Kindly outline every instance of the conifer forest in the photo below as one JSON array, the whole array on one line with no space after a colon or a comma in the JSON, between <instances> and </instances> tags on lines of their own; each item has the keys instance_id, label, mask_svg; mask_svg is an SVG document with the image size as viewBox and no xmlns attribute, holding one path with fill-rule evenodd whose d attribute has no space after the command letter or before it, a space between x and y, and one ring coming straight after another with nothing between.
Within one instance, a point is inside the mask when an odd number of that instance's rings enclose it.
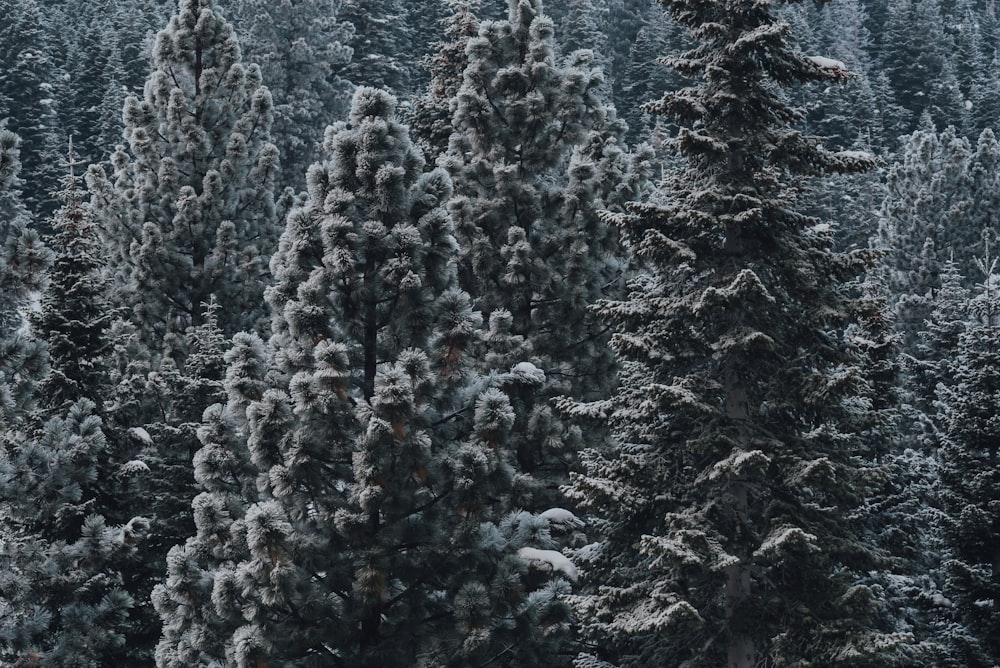
<instances>
[{"instance_id":1,"label":"conifer forest","mask_svg":"<svg viewBox=\"0 0 1000 668\"><path fill-rule=\"evenodd\" d=\"M0 0L0 667L12 668L999 668L1000 648L1000 6L989 0Z\"/></svg>"}]
</instances>

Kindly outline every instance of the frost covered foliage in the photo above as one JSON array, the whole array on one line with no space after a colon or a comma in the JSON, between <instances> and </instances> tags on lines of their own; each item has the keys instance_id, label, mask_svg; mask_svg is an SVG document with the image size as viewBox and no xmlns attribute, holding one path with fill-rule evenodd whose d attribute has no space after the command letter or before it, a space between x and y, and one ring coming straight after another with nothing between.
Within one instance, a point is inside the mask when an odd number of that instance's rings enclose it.
<instances>
[{"instance_id":1,"label":"frost covered foliage","mask_svg":"<svg viewBox=\"0 0 1000 668\"><path fill-rule=\"evenodd\" d=\"M366 0L341 0L340 17L354 28L349 45L352 51L350 62L343 69L343 76L356 85L382 87L402 94L408 91L410 80L410 69L414 62L411 33L407 30L404 0L381 0L377 3Z\"/></svg>"},{"instance_id":2,"label":"frost covered foliage","mask_svg":"<svg viewBox=\"0 0 1000 668\"><path fill-rule=\"evenodd\" d=\"M245 59L259 64L264 80L272 94L274 123L271 132L281 157L281 185L299 191L305 186L302 180L308 166L319 158L323 128L345 115L349 101L351 84L339 75L353 54L349 45L354 26L338 17L342 0L240 0L234 5L246 31Z\"/></svg>"},{"instance_id":3,"label":"frost covered foliage","mask_svg":"<svg viewBox=\"0 0 1000 668\"><path fill-rule=\"evenodd\" d=\"M1000 520L996 511L1000 503L1000 470L997 465L1000 434L1000 290L994 261L987 254L985 262L979 261L984 279L970 305L971 320L959 338L949 381L938 386L941 427L944 433L940 452L942 492L946 517L942 527L946 549L944 594L952 606L951 624L944 636L950 650L947 661L941 665L986 668L1000 663Z\"/></svg>"},{"instance_id":4,"label":"frost covered foliage","mask_svg":"<svg viewBox=\"0 0 1000 668\"><path fill-rule=\"evenodd\" d=\"M106 458L107 444L92 402L83 399L69 408L67 416L52 418L36 431L6 429L2 435L0 465L0 551L5 561L0 583L0 658L4 665L59 666L128 665L126 638L133 625L129 613L134 604L123 577L147 524L139 516L120 526L110 526L100 514L102 494L98 476L101 461Z\"/></svg>"},{"instance_id":5,"label":"frost covered foliage","mask_svg":"<svg viewBox=\"0 0 1000 668\"><path fill-rule=\"evenodd\" d=\"M505 370L516 361L504 353L526 354L547 376L544 388L515 397L517 458L520 468L543 480L564 481L582 437L578 428L563 424L547 400L562 393L589 400L606 396L615 379L615 366L605 337L586 306L600 295L620 289L624 267L616 232L597 216L600 209L620 210L622 204L645 190L650 154L644 149L631 154L621 140L625 128L597 94L603 80L590 51L576 51L560 61L556 57L552 23L537 0L509 0L507 20L481 22L478 35L467 42L467 65L456 97L450 146L442 162L455 180L455 194L449 206L460 242L459 281L490 319L488 370ZM524 498L521 504L545 504L544 500Z\"/></svg>"},{"instance_id":6,"label":"frost covered foliage","mask_svg":"<svg viewBox=\"0 0 1000 668\"><path fill-rule=\"evenodd\" d=\"M467 47L470 40L478 35L479 21L477 14L480 4L478 0L446 0L446 5L451 11L443 23L443 39L436 43L433 53L425 58L424 64L432 77L426 91L413 99L409 122L413 137L427 155L434 156L446 152L453 131L452 122L454 114L452 104L462 83L464 71L468 63Z\"/></svg>"},{"instance_id":7,"label":"frost covered foliage","mask_svg":"<svg viewBox=\"0 0 1000 668\"><path fill-rule=\"evenodd\" d=\"M108 243L114 250L111 268L120 284L122 300L133 309L133 317L157 360L163 353L164 339L171 335L182 337L187 327L201 324L204 305L214 297L225 308L219 312L219 324L227 335L256 326L262 317L261 298L268 254L277 233L272 192L279 158L270 138L273 104L256 65L243 65L234 31L217 11L212 0L182 0L167 27L158 34L143 98L128 97L123 111L127 144L112 155L113 175L109 178L100 167L91 168L87 182Z\"/></svg>"},{"instance_id":8,"label":"frost covered foliage","mask_svg":"<svg viewBox=\"0 0 1000 668\"><path fill-rule=\"evenodd\" d=\"M47 369L47 353L43 344L30 336L25 328L24 309L44 285L44 273L51 261L51 252L43 245L39 236L34 230L20 222L0 218L0 425L12 425L31 408L34 400L34 385ZM0 194L9 189L19 170L19 138L0 126Z\"/></svg>"},{"instance_id":9,"label":"frost covered foliage","mask_svg":"<svg viewBox=\"0 0 1000 668\"><path fill-rule=\"evenodd\" d=\"M953 260L960 266L971 266L974 258L983 254L982 230L995 224L993 218L1000 203L1000 146L991 130L983 131L974 147L952 127L938 134L932 129L924 128L910 135L902 150L901 159L888 173L886 198L879 212L878 245L886 251L887 280L899 327L910 346L932 309L931 298L941 286L942 271L946 261Z\"/></svg>"},{"instance_id":10,"label":"frost covered foliage","mask_svg":"<svg viewBox=\"0 0 1000 668\"><path fill-rule=\"evenodd\" d=\"M47 344L51 367L38 392L40 401L46 408L65 408L83 397L97 403L99 412L111 390L107 366L111 345L109 331L117 310L111 305L111 286L105 271L105 260L96 222L81 186L82 178L74 172L76 157L71 147L68 156L68 172L56 197L62 205L47 224L53 231L47 242L55 257L47 273L48 282L37 310L30 316L33 329Z\"/></svg>"},{"instance_id":11,"label":"frost covered foliage","mask_svg":"<svg viewBox=\"0 0 1000 668\"><path fill-rule=\"evenodd\" d=\"M787 46L788 26L774 17L768 3L664 1L660 4L698 40L695 47L667 62L696 83L646 105L650 114L671 116L680 128L672 145L684 160L649 201L629 205L627 214L607 215L650 271L632 282L627 298L598 302L598 314L614 330L612 344L624 364L619 391L611 402L574 410L608 413L619 446L611 453L588 452L585 473L574 476L569 498L599 517L600 541L579 553L576 564L591 589L573 602L600 660L627 666L672 665L705 666L808 665L820 657L824 666L891 665L902 660L907 635L893 633L877 588L860 583L861 574L877 566L877 552L862 539L858 464L873 426L867 416L875 377L867 368L873 355L844 334L870 309L851 295L851 284L872 262L868 253L843 254L833 251L833 230L794 210L795 183L805 175L864 170L875 158L858 152L835 153L790 126L798 114L784 103L779 87L812 81L834 82L849 76L841 67L818 64Z\"/></svg>"},{"instance_id":12,"label":"frost covered foliage","mask_svg":"<svg viewBox=\"0 0 1000 668\"><path fill-rule=\"evenodd\" d=\"M441 168L428 172L395 114L395 99L383 91L361 87L355 94L348 122L329 127L325 140L326 161L310 168L308 200L290 213L272 264L274 284L266 293L274 314L270 344L241 334L228 355L227 402L206 411L195 472L203 492L194 502L196 536L170 554L168 580L153 596L165 626L157 657L160 667L218 663L237 665L466 666L493 660L510 667L548 664L568 629L567 584L550 569L519 557L520 548L555 549L548 518L506 511L514 474L507 448L514 415L506 390L524 382L518 370L484 378L472 373L470 357L482 320L456 285L452 223L444 206L451 194L451 180Z\"/></svg>"}]
</instances>

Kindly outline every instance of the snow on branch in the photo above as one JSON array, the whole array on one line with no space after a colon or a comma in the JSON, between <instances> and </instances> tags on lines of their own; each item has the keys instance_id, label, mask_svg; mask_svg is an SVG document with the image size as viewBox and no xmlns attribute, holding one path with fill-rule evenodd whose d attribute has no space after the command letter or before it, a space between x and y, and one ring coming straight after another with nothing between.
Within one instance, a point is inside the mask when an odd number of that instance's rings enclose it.
<instances>
[{"instance_id":1,"label":"snow on branch","mask_svg":"<svg viewBox=\"0 0 1000 668\"><path fill-rule=\"evenodd\" d=\"M847 70L846 65L841 61L820 56L809 56L808 59L818 67L824 69Z\"/></svg>"},{"instance_id":2,"label":"snow on branch","mask_svg":"<svg viewBox=\"0 0 1000 668\"><path fill-rule=\"evenodd\" d=\"M554 571L562 573L574 583L578 581L578 572L575 566L569 559L559 552L554 550L545 550L528 547L523 547L518 552L518 557L527 563L529 567L550 572Z\"/></svg>"}]
</instances>

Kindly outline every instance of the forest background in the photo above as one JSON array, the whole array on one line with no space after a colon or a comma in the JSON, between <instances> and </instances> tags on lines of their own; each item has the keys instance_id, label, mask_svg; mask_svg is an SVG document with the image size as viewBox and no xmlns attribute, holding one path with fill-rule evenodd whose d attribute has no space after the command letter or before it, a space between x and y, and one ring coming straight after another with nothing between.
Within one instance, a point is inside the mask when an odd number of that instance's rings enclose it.
<instances>
[{"instance_id":1,"label":"forest background","mask_svg":"<svg viewBox=\"0 0 1000 668\"><path fill-rule=\"evenodd\" d=\"M995 256L1000 205L1000 16L992 0L891 0L769 3L668 0L381 0L0 0L0 653L9 666L494 666L1000 666L1000 298Z\"/></svg>"}]
</instances>

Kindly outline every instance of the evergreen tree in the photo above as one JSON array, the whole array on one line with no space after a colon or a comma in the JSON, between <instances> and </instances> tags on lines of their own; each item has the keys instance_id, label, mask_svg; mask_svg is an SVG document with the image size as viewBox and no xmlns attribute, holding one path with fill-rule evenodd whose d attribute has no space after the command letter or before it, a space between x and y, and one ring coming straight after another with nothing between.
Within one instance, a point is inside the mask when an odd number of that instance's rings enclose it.
<instances>
[{"instance_id":1,"label":"evergreen tree","mask_svg":"<svg viewBox=\"0 0 1000 668\"><path fill-rule=\"evenodd\" d=\"M31 410L33 405L35 384L47 371L48 357L44 345L26 332L24 310L30 301L45 285L45 271L51 261L51 252L43 245L37 232L20 222L0 218L0 296L0 417L4 426L11 427ZM19 156L20 139L15 135L0 126L0 193L8 189L15 180L20 167Z\"/></svg>"},{"instance_id":2,"label":"evergreen tree","mask_svg":"<svg viewBox=\"0 0 1000 668\"><path fill-rule=\"evenodd\" d=\"M84 398L70 407L66 418L52 417L37 431L5 429L0 440L0 500L3 510L0 522L0 548L5 559L4 574L0 581L0 655L5 665L67 666L127 664L126 634L130 626L129 611L134 601L125 589L121 571L133 555L147 522L138 516L122 526L109 526L98 512L99 461L105 456L107 445L93 403Z\"/></svg>"},{"instance_id":3,"label":"evergreen tree","mask_svg":"<svg viewBox=\"0 0 1000 668\"><path fill-rule=\"evenodd\" d=\"M274 100L272 135L279 150L282 168L280 184L297 192L303 189L302 174L319 157L323 128L342 117L347 110L351 84L339 75L351 58L351 25L339 18L341 0L285 0L278 2L263 0L243 0L236 9L246 24L245 58L258 64Z\"/></svg>"},{"instance_id":4,"label":"evergreen tree","mask_svg":"<svg viewBox=\"0 0 1000 668\"><path fill-rule=\"evenodd\" d=\"M887 278L890 300L896 311L897 325L905 335L904 348L908 353L930 310L929 301L933 292L939 288L941 263L953 256L960 265L968 261L979 245L979 231L965 225L973 206L969 164L972 154L969 143L952 128L938 135L931 126L913 133L907 140L900 159L890 170L887 177L886 198L879 212L878 244L886 251Z\"/></svg>"},{"instance_id":5,"label":"evergreen tree","mask_svg":"<svg viewBox=\"0 0 1000 668\"><path fill-rule=\"evenodd\" d=\"M349 122L330 127L324 144L329 160L310 169L308 201L290 213L272 267L276 283L266 292L274 314L267 363L261 342L241 334L228 358L227 405L210 408L201 435L203 447L196 459L203 492L195 503L197 535L170 555L168 580L154 595L166 630L158 651L158 665L177 666L226 661L238 665L468 666L491 660L510 667L548 664L568 628L564 580L547 578L544 568L574 572L554 556L549 519L516 512L497 524L515 482L508 452L513 409L503 389L540 382L538 370L529 364L483 379L471 373L469 360L480 321L467 296L455 289L454 238L445 205L452 192L447 174L439 169L425 173L404 127L394 118L395 98L364 86L356 91Z\"/></svg>"},{"instance_id":6,"label":"evergreen tree","mask_svg":"<svg viewBox=\"0 0 1000 668\"><path fill-rule=\"evenodd\" d=\"M66 166L69 171L57 196L62 205L49 225L54 232L48 244L55 254L54 261L48 272L48 284L38 311L32 315L32 324L39 337L46 341L52 369L41 385L39 395L43 404L49 408L66 407L84 397L95 403L99 412L110 391L109 377L104 367L110 350L109 328L116 315L110 299L110 287L104 270L105 264L97 227L81 186L83 180L75 171L79 166L71 142Z\"/></svg>"},{"instance_id":7,"label":"evergreen tree","mask_svg":"<svg viewBox=\"0 0 1000 668\"><path fill-rule=\"evenodd\" d=\"M862 528L859 458L866 457L872 375L868 355L844 335L868 307L854 296L849 282L871 263L867 253L835 253L831 228L794 210L797 178L815 173L860 171L874 165L874 157L858 152L834 153L791 127L799 115L783 101L779 88L799 82L843 80L847 72L829 59L802 56L787 45L788 25L776 19L768 3L664 1L662 5L697 38L697 46L669 62L683 74L701 81L648 105L650 113L672 115L681 127L674 144L685 160L650 201L631 205L627 214L611 216L650 273L633 281L627 298L598 302L598 312L614 331L612 342L623 363L620 388L612 402L577 406L575 412L607 414L619 443L612 453L590 452L585 473L575 476L570 497L600 517L601 539L578 556L591 591L575 601L586 635L603 660L629 666L678 665L748 667L758 665L891 665L905 661L906 634L895 633L877 588L860 581L879 561Z\"/></svg>"},{"instance_id":8,"label":"evergreen tree","mask_svg":"<svg viewBox=\"0 0 1000 668\"><path fill-rule=\"evenodd\" d=\"M630 155L622 141L624 128L597 95L602 79L587 50L557 61L552 23L537 0L510 0L507 20L482 22L478 36L466 47L469 61L455 106L454 133L443 162L455 181L455 195L450 206L460 242L459 280L486 314L504 312L510 315L510 335L524 337L533 350L532 362L547 374L547 387L514 400L518 418L515 428L519 467L550 487L540 499L522 499L526 507L551 503L558 482L563 482L581 442L580 429L563 424L546 400L561 393L588 399L606 396L614 381L615 367L601 330L586 308L603 290L614 290L623 273L623 258L614 233L597 215L598 209L614 209L643 190L649 167L647 148Z\"/></svg>"},{"instance_id":9,"label":"evergreen tree","mask_svg":"<svg viewBox=\"0 0 1000 668\"><path fill-rule=\"evenodd\" d=\"M122 300L129 306L155 361L163 355L171 336L181 342L187 328L202 323L203 306L214 297L222 307L218 322L227 335L256 326L262 317L261 298L267 255L276 235L273 189L277 170L277 151L269 138L272 110L270 92L262 85L259 67L242 65L239 46L231 26L215 9L212 0L183 0L166 28L158 34L153 54L153 70L146 83L143 100L129 97L123 111L129 145L112 155L113 181L99 168L92 168L87 178L107 242L114 250L110 266L121 285Z\"/></svg>"},{"instance_id":10,"label":"evergreen tree","mask_svg":"<svg viewBox=\"0 0 1000 668\"><path fill-rule=\"evenodd\" d=\"M402 95L409 92L411 80L410 70L412 37L406 28L404 4L399 0L383 0L379 2L370 2L366 0L343 0L339 16L355 28L349 45L352 50L352 60L344 69L343 76L356 85L386 88Z\"/></svg>"},{"instance_id":11,"label":"evergreen tree","mask_svg":"<svg viewBox=\"0 0 1000 668\"><path fill-rule=\"evenodd\" d=\"M416 97L413 101L413 109L409 119L414 139L427 155L436 156L445 152L454 129L452 125L454 114L453 103L462 84L463 74L468 64L467 47L470 40L477 36L479 29L478 0L448 0L447 5L453 10L444 23L444 38L438 42L436 52L424 60L431 76L430 83L423 95Z\"/></svg>"},{"instance_id":12,"label":"evergreen tree","mask_svg":"<svg viewBox=\"0 0 1000 668\"><path fill-rule=\"evenodd\" d=\"M33 214L43 218L54 210L55 204L48 196L56 190L60 174L56 162L64 139L59 137L56 85L57 69L51 58L49 41L44 29L42 14L35 0L3 0L0 4L0 15L5 17L0 27L0 120L7 119L7 128L22 138L21 157L24 203Z\"/></svg>"},{"instance_id":13,"label":"evergreen tree","mask_svg":"<svg viewBox=\"0 0 1000 668\"><path fill-rule=\"evenodd\" d=\"M942 492L946 514L944 533L947 550L945 594L954 606L954 625L948 629L947 638L951 653L945 666L993 667L1000 659L1000 526L996 509L998 505L998 445L1000 441L997 418L1000 401L1000 340L997 327L1000 322L1000 305L995 258L990 258L988 245L987 254L977 263L984 276L979 295L971 303L970 314L974 319L960 337L957 354L953 358L950 383L939 385L940 420L945 431L941 450Z\"/></svg>"}]
</instances>

